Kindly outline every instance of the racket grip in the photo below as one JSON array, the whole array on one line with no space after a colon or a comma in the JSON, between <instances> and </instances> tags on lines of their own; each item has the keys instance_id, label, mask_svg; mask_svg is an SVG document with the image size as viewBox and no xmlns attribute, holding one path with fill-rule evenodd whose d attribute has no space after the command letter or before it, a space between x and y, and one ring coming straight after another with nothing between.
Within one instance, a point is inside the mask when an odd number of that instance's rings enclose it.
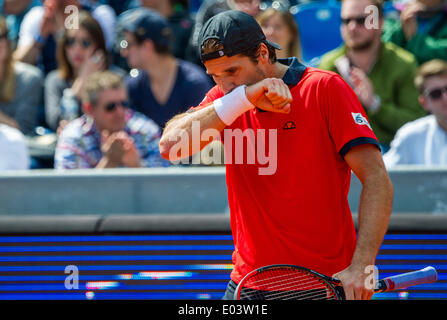
<instances>
[{"instance_id":1,"label":"racket grip","mask_svg":"<svg viewBox=\"0 0 447 320\"><path fill-rule=\"evenodd\" d=\"M429 266L420 270L389 277L382 280L386 283L386 291L397 290L424 283L431 283L437 281L437 273L434 267Z\"/></svg>"}]
</instances>

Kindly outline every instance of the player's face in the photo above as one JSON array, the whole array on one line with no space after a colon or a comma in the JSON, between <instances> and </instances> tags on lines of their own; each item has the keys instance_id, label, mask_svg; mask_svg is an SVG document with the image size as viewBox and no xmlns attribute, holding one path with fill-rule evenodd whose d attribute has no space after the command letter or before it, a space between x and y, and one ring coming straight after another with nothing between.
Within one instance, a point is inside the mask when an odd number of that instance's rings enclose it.
<instances>
[{"instance_id":1,"label":"player's face","mask_svg":"<svg viewBox=\"0 0 447 320\"><path fill-rule=\"evenodd\" d=\"M423 95L420 100L421 103L424 108L435 116L439 120L437 121L447 125L447 75L443 76L434 76L429 78L425 80L424 86L425 90Z\"/></svg>"},{"instance_id":2,"label":"player's face","mask_svg":"<svg viewBox=\"0 0 447 320\"><path fill-rule=\"evenodd\" d=\"M248 57L239 55L229 57L225 56L207 61L204 64L207 70L207 74L213 77L215 82L225 94L230 92L237 87L241 85L250 85L258 82L262 80L266 77L261 67Z\"/></svg>"},{"instance_id":3,"label":"player's face","mask_svg":"<svg viewBox=\"0 0 447 320\"><path fill-rule=\"evenodd\" d=\"M348 0L343 2L341 10L341 20L342 18L341 31L342 37L347 47L356 50L367 49L378 39L380 39L381 28L376 29L372 28L367 28L365 22L368 15L365 11L365 9L372 4L369 0Z\"/></svg>"}]
</instances>

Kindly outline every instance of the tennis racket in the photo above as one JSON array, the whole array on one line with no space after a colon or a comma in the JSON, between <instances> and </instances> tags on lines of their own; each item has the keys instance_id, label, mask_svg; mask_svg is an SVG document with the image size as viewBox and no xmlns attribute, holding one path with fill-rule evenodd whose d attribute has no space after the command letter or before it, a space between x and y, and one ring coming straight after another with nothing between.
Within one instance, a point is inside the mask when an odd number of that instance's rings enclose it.
<instances>
[{"instance_id":1,"label":"tennis racket","mask_svg":"<svg viewBox=\"0 0 447 320\"><path fill-rule=\"evenodd\" d=\"M306 268L292 265L271 265L256 269L247 274L239 283L234 294L234 299L239 300L344 300L345 296L343 288L340 280L323 275ZM437 274L436 269L430 266L423 269L386 278L376 281L375 293L397 290L411 286L427 283L431 283L437 281Z\"/></svg>"}]
</instances>

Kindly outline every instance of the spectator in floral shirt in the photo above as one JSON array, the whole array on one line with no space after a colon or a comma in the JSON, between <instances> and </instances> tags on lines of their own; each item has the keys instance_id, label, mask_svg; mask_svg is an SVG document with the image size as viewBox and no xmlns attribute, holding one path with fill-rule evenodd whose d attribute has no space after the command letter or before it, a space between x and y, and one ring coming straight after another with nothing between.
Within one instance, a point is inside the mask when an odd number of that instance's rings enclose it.
<instances>
[{"instance_id":1,"label":"spectator in floral shirt","mask_svg":"<svg viewBox=\"0 0 447 320\"><path fill-rule=\"evenodd\" d=\"M158 145L161 132L159 127L151 120L142 115L127 108L127 92L120 76L108 71L94 73L90 76L86 84L84 97L82 103L84 114L67 125L60 134L55 154L55 169L93 168L142 167L151 167L168 166L169 162L162 159L159 152Z\"/></svg>"}]
</instances>

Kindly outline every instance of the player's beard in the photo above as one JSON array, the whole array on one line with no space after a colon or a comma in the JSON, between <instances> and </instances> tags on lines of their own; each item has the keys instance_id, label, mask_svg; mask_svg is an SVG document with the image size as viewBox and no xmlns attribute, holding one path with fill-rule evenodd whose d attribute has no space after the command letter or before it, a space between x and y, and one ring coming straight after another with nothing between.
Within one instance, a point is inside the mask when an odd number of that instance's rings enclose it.
<instances>
[{"instance_id":1,"label":"player's beard","mask_svg":"<svg viewBox=\"0 0 447 320\"><path fill-rule=\"evenodd\" d=\"M267 76L263 70L257 66L255 67L255 71L252 77L251 77L246 81L245 85L249 86L259 82L267 78Z\"/></svg>"}]
</instances>

